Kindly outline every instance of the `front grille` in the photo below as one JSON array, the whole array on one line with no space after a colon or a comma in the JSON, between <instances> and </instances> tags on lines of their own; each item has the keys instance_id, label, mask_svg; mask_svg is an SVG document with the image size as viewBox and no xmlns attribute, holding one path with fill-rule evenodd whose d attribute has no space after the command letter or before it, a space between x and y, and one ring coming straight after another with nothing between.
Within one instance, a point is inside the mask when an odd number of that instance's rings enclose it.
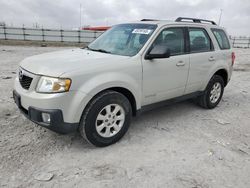
<instances>
[{"instance_id":1,"label":"front grille","mask_svg":"<svg viewBox=\"0 0 250 188\"><path fill-rule=\"evenodd\" d=\"M31 83L33 79L33 78L30 77L25 75L20 76L19 74L19 81L22 87L27 90L30 88Z\"/></svg>"}]
</instances>

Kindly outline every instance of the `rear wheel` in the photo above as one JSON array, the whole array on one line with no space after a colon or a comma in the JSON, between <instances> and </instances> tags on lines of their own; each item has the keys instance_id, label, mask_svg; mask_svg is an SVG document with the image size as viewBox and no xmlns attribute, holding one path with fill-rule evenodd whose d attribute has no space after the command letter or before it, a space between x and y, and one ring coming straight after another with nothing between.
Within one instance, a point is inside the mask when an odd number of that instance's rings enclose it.
<instances>
[{"instance_id":1,"label":"rear wheel","mask_svg":"<svg viewBox=\"0 0 250 188\"><path fill-rule=\"evenodd\" d=\"M79 129L81 134L87 141L96 146L102 147L110 145L116 142L122 138L127 131L131 120L132 115L132 111L131 104L125 96L120 93L113 91L105 91L105 92L98 94L87 106L83 113Z\"/></svg>"},{"instance_id":2,"label":"rear wheel","mask_svg":"<svg viewBox=\"0 0 250 188\"><path fill-rule=\"evenodd\" d=\"M223 95L224 89L224 82L222 77L218 75L214 75L209 82L207 87L202 96L198 97L197 101L199 105L203 107L204 108L211 109L216 107L219 103L220 102Z\"/></svg>"}]
</instances>

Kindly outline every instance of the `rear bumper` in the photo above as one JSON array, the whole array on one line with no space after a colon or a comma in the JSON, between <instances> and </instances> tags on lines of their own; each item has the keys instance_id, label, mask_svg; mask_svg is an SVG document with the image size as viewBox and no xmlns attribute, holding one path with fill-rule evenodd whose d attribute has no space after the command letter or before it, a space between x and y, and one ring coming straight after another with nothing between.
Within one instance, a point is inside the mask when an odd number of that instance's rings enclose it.
<instances>
[{"instance_id":1,"label":"rear bumper","mask_svg":"<svg viewBox=\"0 0 250 188\"><path fill-rule=\"evenodd\" d=\"M61 110L59 109L41 109L34 107L30 106L27 111L21 104L20 97L20 96L14 89L13 93L13 96L14 100L17 105L19 109L28 119L37 124L58 133L64 134L76 131L78 127L79 124L77 123L68 123L64 122L63 114ZM50 114L50 123L47 123L43 122L42 117L42 113L45 113Z\"/></svg>"}]
</instances>

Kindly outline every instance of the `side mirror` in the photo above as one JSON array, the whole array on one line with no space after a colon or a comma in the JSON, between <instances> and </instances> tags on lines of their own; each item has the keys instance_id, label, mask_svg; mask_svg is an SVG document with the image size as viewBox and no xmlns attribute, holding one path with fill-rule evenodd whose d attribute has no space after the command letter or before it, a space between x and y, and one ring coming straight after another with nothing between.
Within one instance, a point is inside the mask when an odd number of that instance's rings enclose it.
<instances>
[{"instance_id":1,"label":"side mirror","mask_svg":"<svg viewBox=\"0 0 250 188\"><path fill-rule=\"evenodd\" d=\"M150 60L154 59L169 58L170 56L170 49L165 45L156 45L152 47L147 54L146 53L145 59Z\"/></svg>"}]
</instances>

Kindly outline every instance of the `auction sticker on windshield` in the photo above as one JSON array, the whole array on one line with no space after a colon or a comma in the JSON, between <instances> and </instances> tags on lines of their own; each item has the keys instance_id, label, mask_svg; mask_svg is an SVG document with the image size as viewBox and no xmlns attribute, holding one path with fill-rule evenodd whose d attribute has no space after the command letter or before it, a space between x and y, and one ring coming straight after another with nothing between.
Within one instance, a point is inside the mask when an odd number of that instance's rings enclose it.
<instances>
[{"instance_id":1,"label":"auction sticker on windshield","mask_svg":"<svg viewBox=\"0 0 250 188\"><path fill-rule=\"evenodd\" d=\"M143 34L147 35L151 33L153 31L149 29L134 29L132 33L137 34Z\"/></svg>"}]
</instances>

